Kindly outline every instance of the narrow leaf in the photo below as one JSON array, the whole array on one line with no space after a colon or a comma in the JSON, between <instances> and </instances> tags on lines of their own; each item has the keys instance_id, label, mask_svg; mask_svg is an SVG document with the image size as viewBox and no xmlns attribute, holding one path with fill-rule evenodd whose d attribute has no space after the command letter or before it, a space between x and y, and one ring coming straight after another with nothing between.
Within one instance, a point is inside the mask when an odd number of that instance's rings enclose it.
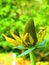
<instances>
[{"instance_id":1,"label":"narrow leaf","mask_svg":"<svg viewBox=\"0 0 49 65\"><path fill-rule=\"evenodd\" d=\"M18 57L27 55L29 53L35 49L37 47L32 47L34 48L31 48L27 50L23 53L18 56Z\"/></svg>"},{"instance_id":2,"label":"narrow leaf","mask_svg":"<svg viewBox=\"0 0 49 65\"><path fill-rule=\"evenodd\" d=\"M22 50L23 49L27 49L23 46L16 46L18 47L13 47L13 49L16 48Z\"/></svg>"},{"instance_id":3,"label":"narrow leaf","mask_svg":"<svg viewBox=\"0 0 49 65\"><path fill-rule=\"evenodd\" d=\"M46 40L44 40L40 43L38 43L37 48L41 48L45 45L43 44L46 44Z\"/></svg>"}]
</instances>

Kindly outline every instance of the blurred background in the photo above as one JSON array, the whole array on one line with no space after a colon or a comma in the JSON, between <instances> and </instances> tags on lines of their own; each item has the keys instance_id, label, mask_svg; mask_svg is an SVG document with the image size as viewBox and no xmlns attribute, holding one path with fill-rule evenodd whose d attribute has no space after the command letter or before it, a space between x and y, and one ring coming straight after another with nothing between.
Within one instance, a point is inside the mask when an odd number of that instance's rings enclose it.
<instances>
[{"instance_id":1,"label":"blurred background","mask_svg":"<svg viewBox=\"0 0 49 65\"><path fill-rule=\"evenodd\" d=\"M47 38L49 38L49 33L48 35L49 29L48 31L49 27L49 1L47 0L24 0L26 1L20 0L0 0L0 42L2 42L4 40L2 36L2 33L4 33L8 35L9 37L10 35L9 30L16 31L15 33L19 33L18 32L22 33L24 29L25 24L28 20L28 19L32 18L34 21L36 28L39 28L37 27L42 26L47 27L47 34L45 38L49 39Z\"/></svg>"}]
</instances>

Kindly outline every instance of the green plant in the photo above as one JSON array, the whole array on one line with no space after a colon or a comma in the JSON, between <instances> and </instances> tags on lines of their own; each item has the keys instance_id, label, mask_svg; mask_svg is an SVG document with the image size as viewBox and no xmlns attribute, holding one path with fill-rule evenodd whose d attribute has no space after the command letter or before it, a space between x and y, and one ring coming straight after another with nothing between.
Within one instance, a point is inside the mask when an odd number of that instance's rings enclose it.
<instances>
[{"instance_id":1,"label":"green plant","mask_svg":"<svg viewBox=\"0 0 49 65\"><path fill-rule=\"evenodd\" d=\"M17 35L14 34L12 31L10 31L11 35L13 36L14 39L8 37L5 34L2 35L5 37L6 40L11 43L11 44L17 48L22 50L26 50L25 52L19 55L19 58L21 56L27 55L29 53L30 59L31 59L31 65L37 65L35 64L34 52L32 52L38 48L39 49L43 48L44 44L46 43L46 41L42 39L44 38L45 35L45 28L42 34L40 39L37 41L38 38L36 37L36 31L35 30L34 24L33 21L31 20L25 24L27 24L27 26L25 26L24 35L22 36L20 35L20 37L17 36ZM32 29L32 26L33 26L33 29ZM32 24L29 23L31 22ZM34 32L32 33L32 32ZM33 35L35 35L33 36ZM34 37L35 36L35 37ZM36 37L36 38L35 38ZM40 40L40 41L39 41ZM14 48L14 47L13 48Z\"/></svg>"}]
</instances>

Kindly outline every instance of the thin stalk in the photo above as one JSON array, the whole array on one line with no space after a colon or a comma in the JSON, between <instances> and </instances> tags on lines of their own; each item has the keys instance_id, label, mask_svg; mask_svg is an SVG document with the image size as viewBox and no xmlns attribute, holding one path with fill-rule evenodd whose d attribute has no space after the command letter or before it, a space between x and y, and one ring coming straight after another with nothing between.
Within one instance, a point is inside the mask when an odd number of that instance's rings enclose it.
<instances>
[{"instance_id":1,"label":"thin stalk","mask_svg":"<svg viewBox=\"0 0 49 65\"><path fill-rule=\"evenodd\" d=\"M31 62L31 65L36 65L35 61L35 57L33 52L30 52L29 54Z\"/></svg>"}]
</instances>

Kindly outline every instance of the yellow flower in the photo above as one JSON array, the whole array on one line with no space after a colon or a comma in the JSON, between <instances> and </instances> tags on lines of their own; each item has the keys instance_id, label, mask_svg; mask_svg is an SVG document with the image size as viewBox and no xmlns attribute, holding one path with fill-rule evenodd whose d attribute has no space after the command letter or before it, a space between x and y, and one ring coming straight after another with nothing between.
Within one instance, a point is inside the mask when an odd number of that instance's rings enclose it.
<instances>
[{"instance_id":1,"label":"yellow flower","mask_svg":"<svg viewBox=\"0 0 49 65\"><path fill-rule=\"evenodd\" d=\"M30 34L31 33L27 33L24 35L20 35L20 37L14 34L14 32L10 31L10 32L14 39L7 37L4 33L3 35L6 40L7 41L14 45L18 46L19 45L26 45L24 46L33 45L34 44L34 40ZM38 38L38 42L41 42L43 39L45 35L46 31L46 30L45 28L42 32L42 34L40 38L39 40Z\"/></svg>"},{"instance_id":2,"label":"yellow flower","mask_svg":"<svg viewBox=\"0 0 49 65\"><path fill-rule=\"evenodd\" d=\"M34 43L34 41L30 34L28 33L27 32L24 36L20 37L16 35L11 31L10 32L14 39L8 37L4 34L2 34L6 40L7 41L14 45L18 45L16 46L21 45L28 45L26 40L29 34L29 43L32 43L30 44Z\"/></svg>"}]
</instances>

